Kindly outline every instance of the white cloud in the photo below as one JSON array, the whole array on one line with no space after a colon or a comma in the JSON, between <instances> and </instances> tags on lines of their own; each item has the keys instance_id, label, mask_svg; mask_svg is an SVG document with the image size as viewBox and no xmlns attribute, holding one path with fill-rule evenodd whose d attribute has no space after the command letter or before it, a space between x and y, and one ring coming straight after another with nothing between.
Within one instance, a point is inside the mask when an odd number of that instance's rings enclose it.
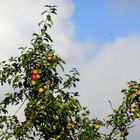
<instances>
[{"instance_id":1,"label":"white cloud","mask_svg":"<svg viewBox=\"0 0 140 140\"><path fill-rule=\"evenodd\" d=\"M79 91L81 96L80 99L82 103L86 105L90 108L92 116L98 117L96 116L102 117L106 116L111 110L109 105L108 100L111 100L115 108L121 103L122 96L120 90L126 86L126 82L130 80L138 80L140 73L140 67L139 63L140 57L139 53L140 51L140 36L134 37L118 38L113 42L104 44L102 48L95 57L90 58L96 49L95 41L87 41L82 43L75 41L75 28L73 23L71 17L74 12L74 3L70 0L60 1L62 0L49 0L47 3L52 4L58 5L58 15L55 19L53 30L52 29L51 33L54 39L54 46L58 53L63 56L67 63L67 68L73 67L77 67L81 74L81 81L78 86ZM42 7L46 4L46 0L42 1L32 0L14 0L10 4L8 0L0 1L0 37L0 60L2 59L9 58L10 55L17 55L17 48L21 46L25 46L30 40L31 34L37 30L37 24L40 19L40 12L42 11ZM22 114L23 110L17 114ZM19 117L22 118L22 116Z\"/></svg>"},{"instance_id":2,"label":"white cloud","mask_svg":"<svg viewBox=\"0 0 140 140\"><path fill-rule=\"evenodd\" d=\"M47 4L51 4L58 5L58 17L57 15L58 20L67 24L64 24L70 32L71 28L70 23L70 18L73 13L74 9L74 7L71 1L67 0L62 2L61 0L56 0L52 1L50 0L46 2L45 0L41 1L33 0L27 1L29 0L13 0L13 1L9 3L9 0L2 0L0 3L0 20L1 18L0 25L0 31L1 29L0 36L0 42L1 52L0 61L8 57L5 56L15 55L17 51L15 50L22 45L24 46L28 44L31 38L32 33L37 31L37 25L41 18L41 13L44 9L45 11L44 5ZM56 32L59 32L59 37L61 33L63 37L64 36L62 32L58 27ZM69 8L66 8L68 4ZM60 26L61 28L61 23Z\"/></svg>"},{"instance_id":3,"label":"white cloud","mask_svg":"<svg viewBox=\"0 0 140 140\"><path fill-rule=\"evenodd\" d=\"M102 49L95 58L91 59L91 61L83 66L81 73L81 80L80 90L84 100L83 102L86 102L90 107L92 109L96 108L98 105L98 109L97 113L96 110L94 112L101 116L106 114L106 112L110 110L108 99L111 99L113 104L116 106L120 103L121 96L120 91L123 88L125 88L126 82L132 80L139 80L140 70L140 65L138 64L140 59L140 54L139 56L140 48L140 37L128 37L126 38L120 38L115 40L114 42L106 44L102 47ZM103 113L104 109L105 106L107 111Z\"/></svg>"},{"instance_id":4,"label":"white cloud","mask_svg":"<svg viewBox=\"0 0 140 140\"><path fill-rule=\"evenodd\" d=\"M119 38L114 41L115 42L105 44L102 48L102 49L95 58L91 59L92 60L88 63L83 65L81 69L81 82L79 85L79 89L81 97L80 98L83 104L87 105L89 108L91 112L91 116L103 118L107 118L107 114L108 115L113 112L112 111L108 101L110 99L113 105L115 109L116 108L121 104L123 96L122 95L120 91L124 88L128 88L127 87L126 83L131 80L139 80L140 76L140 67L139 63L140 57L139 52L140 54L140 38L139 36L137 37L133 37ZM139 121L136 122L138 123L135 123L137 127L132 129L131 132L132 134L128 137L132 140L135 136L135 140L139 139L138 135Z\"/></svg>"}]
</instances>

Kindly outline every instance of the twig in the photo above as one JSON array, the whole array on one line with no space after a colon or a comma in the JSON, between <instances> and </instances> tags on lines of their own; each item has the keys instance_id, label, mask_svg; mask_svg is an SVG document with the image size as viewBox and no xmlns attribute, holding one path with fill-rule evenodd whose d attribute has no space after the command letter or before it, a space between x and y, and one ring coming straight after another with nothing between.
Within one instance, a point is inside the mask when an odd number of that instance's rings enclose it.
<instances>
[{"instance_id":1,"label":"twig","mask_svg":"<svg viewBox=\"0 0 140 140\"><path fill-rule=\"evenodd\" d=\"M15 115L16 115L25 102L27 98L26 97L20 106L14 114Z\"/></svg>"},{"instance_id":2,"label":"twig","mask_svg":"<svg viewBox=\"0 0 140 140\"><path fill-rule=\"evenodd\" d=\"M114 112L114 110L112 104L110 100L108 100L109 103L113 112Z\"/></svg>"}]
</instances>

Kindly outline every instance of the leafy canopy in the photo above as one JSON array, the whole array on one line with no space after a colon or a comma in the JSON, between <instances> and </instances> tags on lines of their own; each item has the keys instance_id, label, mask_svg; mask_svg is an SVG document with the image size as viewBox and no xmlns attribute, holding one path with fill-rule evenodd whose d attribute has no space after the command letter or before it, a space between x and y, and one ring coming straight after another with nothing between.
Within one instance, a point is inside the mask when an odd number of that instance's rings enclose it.
<instances>
[{"instance_id":1,"label":"leafy canopy","mask_svg":"<svg viewBox=\"0 0 140 140\"><path fill-rule=\"evenodd\" d=\"M129 132L128 131L132 126L131 124L135 119L140 117L140 83L134 81L128 82L128 89L122 90L124 97L121 105L117 109L113 109L111 102L110 103L113 113L109 115L108 120L91 119L88 116L89 112L86 108L81 106L79 102L77 97L79 93L74 91L73 87L76 87L76 82L79 81L79 73L75 68L71 69L69 74L64 74L64 67L65 61L60 57L56 54L55 50L52 49L53 41L47 30L53 26L52 16L57 14L56 10L56 6L50 6L46 5L46 9L41 15L45 15L45 19L39 23L39 33L34 33L31 42L31 47L19 48L21 52L20 56L16 57L12 57L7 61L2 61L0 64L0 85L3 86L7 84L13 89L12 92L5 94L5 98L0 102L0 140L7 140L13 138L19 140L41 139L50 140L118 140L122 139L125 140ZM19 105L17 104L22 104L18 109L13 115L9 115L7 109L8 105ZM18 120L17 113L23 104L26 104L24 111L25 120ZM104 128L110 131L107 133L103 133Z\"/></svg>"}]
</instances>

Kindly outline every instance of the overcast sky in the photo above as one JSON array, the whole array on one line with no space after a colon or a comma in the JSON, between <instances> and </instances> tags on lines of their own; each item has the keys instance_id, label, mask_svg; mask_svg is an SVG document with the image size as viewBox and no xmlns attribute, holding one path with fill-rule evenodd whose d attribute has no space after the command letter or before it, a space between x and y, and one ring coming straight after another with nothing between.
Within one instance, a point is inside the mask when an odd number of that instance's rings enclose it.
<instances>
[{"instance_id":1,"label":"overcast sky","mask_svg":"<svg viewBox=\"0 0 140 140\"><path fill-rule=\"evenodd\" d=\"M140 11L140 4L139 0L113 0L89 0L85 1L75 0L12 0L0 0L0 61L4 60L14 55L14 56L18 54L18 47L29 45L32 33L37 31L37 24L41 18L40 14L43 10L45 4L51 4L58 5L58 14L54 22L54 26L51 32L54 43L54 47L59 55L60 55L67 61L67 69L71 67L76 67L79 71L81 75L80 78L81 79L77 89L80 94L80 99L82 104L89 107L92 117L106 118L111 111L108 100L111 100L114 107L117 107L121 102L122 96L120 92L123 87L124 89L127 85L126 83L131 80L139 80L140 76L140 66L139 62L140 58L140 21L139 17ZM132 129L132 133L129 137L129 140L139 140L139 136L140 121L136 123L136 127ZM5 89L0 89L1 92Z\"/></svg>"}]
</instances>

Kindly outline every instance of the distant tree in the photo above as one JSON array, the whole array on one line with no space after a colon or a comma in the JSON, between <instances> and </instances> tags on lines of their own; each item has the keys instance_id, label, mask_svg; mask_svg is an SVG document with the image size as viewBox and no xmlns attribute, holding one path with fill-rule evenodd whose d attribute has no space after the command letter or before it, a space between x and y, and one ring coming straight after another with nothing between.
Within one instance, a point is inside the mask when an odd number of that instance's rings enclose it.
<instances>
[{"instance_id":1,"label":"distant tree","mask_svg":"<svg viewBox=\"0 0 140 140\"><path fill-rule=\"evenodd\" d=\"M39 23L39 33L34 33L31 42L31 47L23 48L19 48L21 52L20 56L16 57L11 57L7 62L3 60L0 64L0 83L3 87L5 83L9 85L13 89L11 93L6 93L4 99L0 103L0 140L8 140L12 138L19 140L29 140L34 139L39 140L43 139L48 140L121 140L127 140L126 136L129 134L129 130L132 126L135 119L140 117L140 83L133 81L129 82L127 89L122 90L124 97L121 105L116 109L113 108L111 102L110 103L113 113L109 115L108 120L91 119L88 117L89 113L86 107L81 106L78 100L79 93L74 91L73 87L76 87L76 82L79 81L79 73L75 68L71 69L69 74L65 74L63 66L64 66L65 62L62 58L60 58L52 48L53 41L48 32L48 28L51 28L53 24L52 17L53 14L56 14L56 6L50 6L46 5L47 10L41 13L47 17ZM8 114L7 106L12 105L25 104L26 102L26 106L24 110L25 120L21 122L16 115L19 110L22 107L20 106L15 114L11 115ZM108 129L108 133L104 133L104 129Z\"/></svg>"}]
</instances>

